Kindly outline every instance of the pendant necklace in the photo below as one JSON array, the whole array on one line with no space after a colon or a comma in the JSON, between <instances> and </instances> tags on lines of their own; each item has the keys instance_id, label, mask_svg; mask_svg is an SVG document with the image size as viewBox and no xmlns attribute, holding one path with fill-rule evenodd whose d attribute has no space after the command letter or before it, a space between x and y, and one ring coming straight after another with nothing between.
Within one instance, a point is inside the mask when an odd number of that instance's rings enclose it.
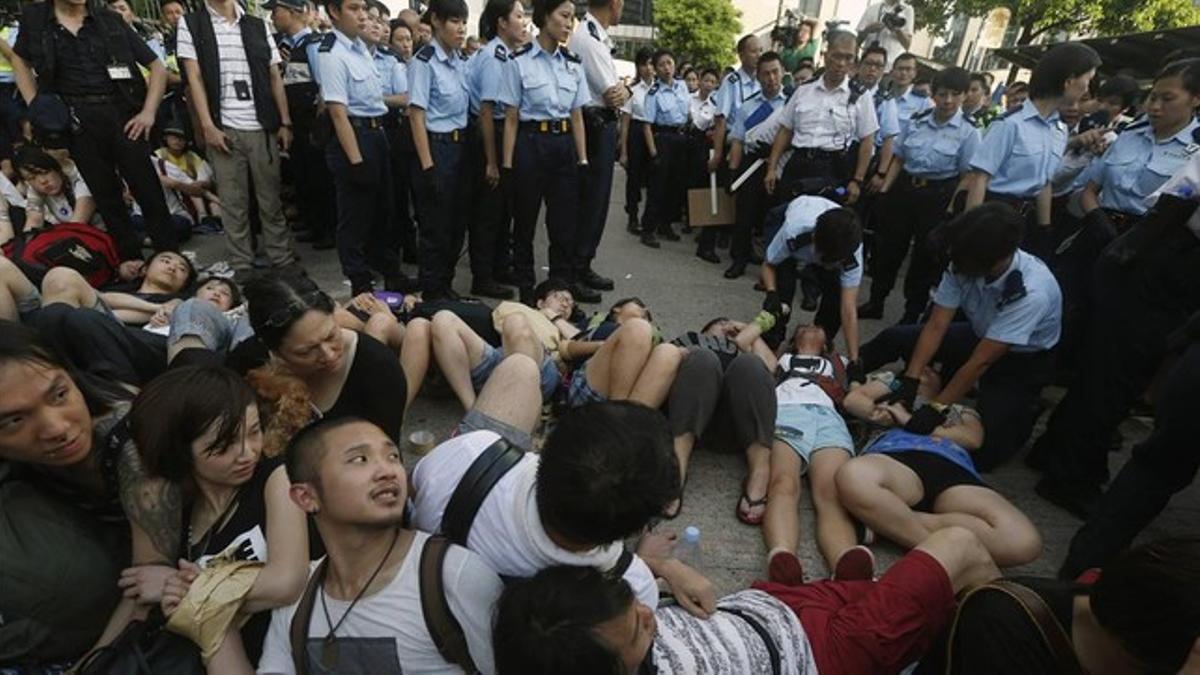
<instances>
[{"instance_id":1,"label":"pendant necklace","mask_svg":"<svg viewBox=\"0 0 1200 675\"><path fill-rule=\"evenodd\" d=\"M326 602L326 594L322 587L321 598L322 609L327 623L332 628L322 641L320 661L325 670L332 670L338 665L339 649L336 632L345 621L352 611L357 603L363 596L381 571L393 551L398 539L399 528L396 528L391 542L385 554L365 584L355 596L339 620L334 624L331 619Z\"/></svg>"}]
</instances>

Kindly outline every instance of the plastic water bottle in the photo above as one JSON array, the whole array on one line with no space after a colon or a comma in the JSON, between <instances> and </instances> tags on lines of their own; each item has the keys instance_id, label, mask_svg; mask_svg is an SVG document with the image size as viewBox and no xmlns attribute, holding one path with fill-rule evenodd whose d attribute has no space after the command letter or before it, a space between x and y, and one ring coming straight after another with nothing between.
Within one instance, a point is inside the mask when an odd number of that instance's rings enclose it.
<instances>
[{"instance_id":1,"label":"plastic water bottle","mask_svg":"<svg viewBox=\"0 0 1200 675\"><path fill-rule=\"evenodd\" d=\"M698 571L703 568L703 560L701 546L701 536L700 529L695 526L687 526L684 531L682 538L677 542L674 548L674 557L681 562Z\"/></svg>"}]
</instances>

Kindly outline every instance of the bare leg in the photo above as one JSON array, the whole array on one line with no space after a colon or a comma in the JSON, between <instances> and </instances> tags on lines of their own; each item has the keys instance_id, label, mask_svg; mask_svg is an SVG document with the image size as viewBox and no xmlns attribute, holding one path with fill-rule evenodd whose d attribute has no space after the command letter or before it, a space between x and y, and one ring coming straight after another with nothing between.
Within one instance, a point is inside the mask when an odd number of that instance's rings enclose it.
<instances>
[{"instance_id":1,"label":"bare leg","mask_svg":"<svg viewBox=\"0 0 1200 675\"><path fill-rule=\"evenodd\" d=\"M652 337L652 328L648 322L640 319L632 319L627 321L610 336L596 353L588 361L585 368L585 375L590 388L610 400L624 400L629 398L636 382L651 353Z\"/></svg>"},{"instance_id":2,"label":"bare leg","mask_svg":"<svg viewBox=\"0 0 1200 675\"><path fill-rule=\"evenodd\" d=\"M524 315L513 314L506 317L501 327L502 344L505 355L524 354L540 365L544 357L544 348L540 340L534 332L528 320Z\"/></svg>"},{"instance_id":3,"label":"bare leg","mask_svg":"<svg viewBox=\"0 0 1200 675\"><path fill-rule=\"evenodd\" d=\"M400 357L406 328L389 312L380 312L371 315L363 326L362 332L374 338L385 345Z\"/></svg>"},{"instance_id":4,"label":"bare leg","mask_svg":"<svg viewBox=\"0 0 1200 675\"><path fill-rule=\"evenodd\" d=\"M769 487L770 500L767 504L762 527L764 540L768 551L782 549L794 554L798 547L800 531L798 508L800 492L800 481L801 461L799 456L790 446L779 440L775 440L770 452Z\"/></svg>"},{"instance_id":5,"label":"bare leg","mask_svg":"<svg viewBox=\"0 0 1200 675\"><path fill-rule=\"evenodd\" d=\"M638 377L630 394L629 399L655 409L660 408L666 400L686 350L670 344L660 344L652 350L650 356Z\"/></svg>"},{"instance_id":6,"label":"bare leg","mask_svg":"<svg viewBox=\"0 0 1200 675\"><path fill-rule=\"evenodd\" d=\"M411 404L419 392L429 367L431 348L431 322L421 317L410 321L407 327L402 327L397 323L395 328L399 329L401 337L400 360L405 374L407 387L407 403Z\"/></svg>"},{"instance_id":7,"label":"bare leg","mask_svg":"<svg viewBox=\"0 0 1200 675\"><path fill-rule=\"evenodd\" d=\"M208 672L236 675L253 675L254 669L249 662L244 648L240 633L237 629L231 628L226 633L221 645L206 665Z\"/></svg>"},{"instance_id":8,"label":"bare leg","mask_svg":"<svg viewBox=\"0 0 1200 675\"><path fill-rule=\"evenodd\" d=\"M673 448L679 466L680 488L680 497L674 500L664 509L663 513L666 517L673 518L678 515L682 502L683 491L685 487L688 465L696 439L694 433L686 432L673 438Z\"/></svg>"},{"instance_id":9,"label":"bare leg","mask_svg":"<svg viewBox=\"0 0 1200 675\"><path fill-rule=\"evenodd\" d=\"M746 450L748 473L745 487L747 496L752 500L757 500L769 495L768 487L771 475L771 449L759 443L753 443ZM745 515L753 520L765 511L767 505L760 505L746 511Z\"/></svg>"},{"instance_id":10,"label":"bare leg","mask_svg":"<svg viewBox=\"0 0 1200 675\"><path fill-rule=\"evenodd\" d=\"M808 474L816 513L816 530L818 545L830 569L834 569L835 563L844 551L856 545L857 540L853 521L838 497L836 482L836 473L851 457L845 449L828 447L814 450Z\"/></svg>"},{"instance_id":11,"label":"bare leg","mask_svg":"<svg viewBox=\"0 0 1200 675\"><path fill-rule=\"evenodd\" d=\"M541 411L540 366L523 353L506 357L495 369L480 393L474 409L492 418L524 431L531 433L539 420Z\"/></svg>"},{"instance_id":12,"label":"bare leg","mask_svg":"<svg viewBox=\"0 0 1200 675\"><path fill-rule=\"evenodd\" d=\"M431 325L432 351L437 363L448 383L465 409L470 410L476 404L476 396L469 372L482 361L485 343L473 330L454 314L446 309L434 315Z\"/></svg>"},{"instance_id":13,"label":"bare leg","mask_svg":"<svg viewBox=\"0 0 1200 675\"><path fill-rule=\"evenodd\" d=\"M79 308L91 308L96 306L98 298L97 291L89 285L85 279L75 270L67 267L56 267L48 271L42 283L43 304L63 303Z\"/></svg>"},{"instance_id":14,"label":"bare leg","mask_svg":"<svg viewBox=\"0 0 1200 675\"><path fill-rule=\"evenodd\" d=\"M935 532L915 548L927 553L938 561L946 571L953 589L956 594L962 590L988 582L999 577L1000 573L983 544L971 531L960 527L949 527Z\"/></svg>"},{"instance_id":15,"label":"bare leg","mask_svg":"<svg viewBox=\"0 0 1200 675\"><path fill-rule=\"evenodd\" d=\"M0 256L0 318L12 321L18 321L20 317L18 302L37 294L37 289L14 263L5 257Z\"/></svg>"},{"instance_id":16,"label":"bare leg","mask_svg":"<svg viewBox=\"0 0 1200 675\"><path fill-rule=\"evenodd\" d=\"M920 517L911 507L923 498L923 487L920 480L912 470L887 456L876 454L851 459L837 472L836 481L839 498L850 513L876 532L909 550L929 537L933 530L922 524Z\"/></svg>"},{"instance_id":17,"label":"bare leg","mask_svg":"<svg viewBox=\"0 0 1200 675\"><path fill-rule=\"evenodd\" d=\"M1037 529L1027 516L994 490L978 486L961 485L950 488L940 495L934 505L935 514L921 514L922 521L939 529L952 526L960 526L971 530L987 548L998 566L1009 567L1028 563L1039 557L1042 551L1042 541Z\"/></svg>"}]
</instances>

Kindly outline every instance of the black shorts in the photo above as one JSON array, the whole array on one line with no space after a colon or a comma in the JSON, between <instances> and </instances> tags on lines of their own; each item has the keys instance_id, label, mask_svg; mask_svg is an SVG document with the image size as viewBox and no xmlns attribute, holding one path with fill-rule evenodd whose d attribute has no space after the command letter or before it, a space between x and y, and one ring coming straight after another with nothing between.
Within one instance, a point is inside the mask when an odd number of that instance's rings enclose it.
<instances>
[{"instance_id":1,"label":"black shorts","mask_svg":"<svg viewBox=\"0 0 1200 675\"><path fill-rule=\"evenodd\" d=\"M948 489L961 485L988 486L969 472L957 464L943 457L930 452L918 451L904 451L906 452L883 453L915 472L922 483L924 494L922 498L913 508L921 512L934 513L933 507L937 498Z\"/></svg>"}]
</instances>

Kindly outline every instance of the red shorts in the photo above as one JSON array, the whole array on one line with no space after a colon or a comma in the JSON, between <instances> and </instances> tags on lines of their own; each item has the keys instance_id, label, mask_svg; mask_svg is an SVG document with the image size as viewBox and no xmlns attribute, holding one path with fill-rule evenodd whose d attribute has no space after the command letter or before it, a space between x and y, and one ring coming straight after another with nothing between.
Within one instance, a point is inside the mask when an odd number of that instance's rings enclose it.
<instances>
[{"instance_id":1,"label":"red shorts","mask_svg":"<svg viewBox=\"0 0 1200 675\"><path fill-rule=\"evenodd\" d=\"M808 636L818 672L827 675L872 675L898 672L921 657L950 624L957 606L948 575L940 563L924 551L914 550L895 563L878 581L821 581L798 586L788 586L764 582L756 583L753 587L768 593L792 608Z\"/></svg>"}]
</instances>

